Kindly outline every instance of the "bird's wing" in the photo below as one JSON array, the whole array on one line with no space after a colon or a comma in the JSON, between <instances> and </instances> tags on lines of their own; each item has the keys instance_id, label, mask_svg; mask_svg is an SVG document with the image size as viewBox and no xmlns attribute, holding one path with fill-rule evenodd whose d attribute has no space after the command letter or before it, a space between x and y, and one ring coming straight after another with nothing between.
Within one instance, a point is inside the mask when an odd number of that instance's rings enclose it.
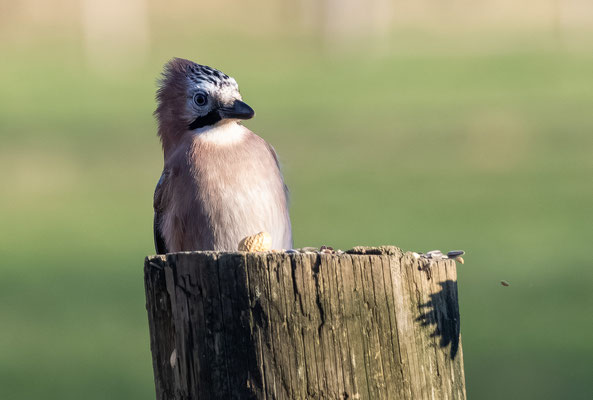
<instances>
[{"instance_id":1,"label":"bird's wing","mask_svg":"<svg viewBox=\"0 0 593 400\"><path fill-rule=\"evenodd\" d=\"M169 182L168 175L168 170L164 170L157 184L154 195L154 219L153 226L155 250L156 250L157 254L165 254L168 252L166 245L161 229L160 229L163 213L167 205L169 196L168 194Z\"/></svg>"},{"instance_id":2,"label":"bird's wing","mask_svg":"<svg viewBox=\"0 0 593 400\"><path fill-rule=\"evenodd\" d=\"M290 221L288 207L289 209L290 195L289 190L282 177L282 182L285 199L285 202L282 204L285 217L285 223L284 236L282 248L292 248L293 244L292 239L291 225ZM275 150L269 143L265 142L267 147L273 158L278 169L278 173L282 176L280 171L281 167Z\"/></svg>"},{"instance_id":3,"label":"bird's wing","mask_svg":"<svg viewBox=\"0 0 593 400\"><path fill-rule=\"evenodd\" d=\"M264 141L275 162L278 169L280 172L281 168L280 163L275 150L272 145L271 145L265 141ZM287 204L289 201L289 190L285 183L283 181L284 190L286 197Z\"/></svg>"},{"instance_id":4,"label":"bird's wing","mask_svg":"<svg viewBox=\"0 0 593 400\"><path fill-rule=\"evenodd\" d=\"M280 169L280 164L278 159L277 154L275 150L272 145L265 141L263 141L271 154L278 168Z\"/></svg>"}]
</instances>

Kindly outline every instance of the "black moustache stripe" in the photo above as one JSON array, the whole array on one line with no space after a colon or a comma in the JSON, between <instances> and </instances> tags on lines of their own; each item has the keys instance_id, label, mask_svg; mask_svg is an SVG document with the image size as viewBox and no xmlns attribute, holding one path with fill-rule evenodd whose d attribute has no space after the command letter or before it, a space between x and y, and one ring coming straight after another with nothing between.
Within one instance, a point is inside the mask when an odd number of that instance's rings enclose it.
<instances>
[{"instance_id":1,"label":"black moustache stripe","mask_svg":"<svg viewBox=\"0 0 593 400\"><path fill-rule=\"evenodd\" d=\"M217 111L213 110L207 114L199 117L194 120L189 126L189 130L192 130L215 124L215 123L219 122L222 118Z\"/></svg>"}]
</instances>

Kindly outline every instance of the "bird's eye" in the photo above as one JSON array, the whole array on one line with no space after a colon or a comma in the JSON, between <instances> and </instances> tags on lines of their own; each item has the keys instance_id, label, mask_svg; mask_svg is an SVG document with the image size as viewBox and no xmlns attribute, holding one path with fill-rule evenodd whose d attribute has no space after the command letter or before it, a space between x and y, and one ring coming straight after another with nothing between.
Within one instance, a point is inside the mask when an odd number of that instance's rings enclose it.
<instances>
[{"instance_id":1,"label":"bird's eye","mask_svg":"<svg viewBox=\"0 0 593 400\"><path fill-rule=\"evenodd\" d=\"M194 97L194 103L199 106L204 106L207 102L207 97L205 94L201 93L197 93Z\"/></svg>"}]
</instances>

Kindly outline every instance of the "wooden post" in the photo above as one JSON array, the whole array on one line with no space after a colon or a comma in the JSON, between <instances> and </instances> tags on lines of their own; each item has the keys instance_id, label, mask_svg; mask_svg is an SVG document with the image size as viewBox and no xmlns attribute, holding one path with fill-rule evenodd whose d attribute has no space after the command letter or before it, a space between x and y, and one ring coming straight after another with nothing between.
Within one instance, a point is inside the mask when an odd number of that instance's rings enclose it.
<instances>
[{"instance_id":1,"label":"wooden post","mask_svg":"<svg viewBox=\"0 0 593 400\"><path fill-rule=\"evenodd\" d=\"M460 335L455 261L449 260L431 261L417 259L395 247L357 248L342 254L305 253L227 253L205 252L180 253L149 257L145 261L145 285L157 399L465 399L465 387Z\"/></svg>"}]
</instances>

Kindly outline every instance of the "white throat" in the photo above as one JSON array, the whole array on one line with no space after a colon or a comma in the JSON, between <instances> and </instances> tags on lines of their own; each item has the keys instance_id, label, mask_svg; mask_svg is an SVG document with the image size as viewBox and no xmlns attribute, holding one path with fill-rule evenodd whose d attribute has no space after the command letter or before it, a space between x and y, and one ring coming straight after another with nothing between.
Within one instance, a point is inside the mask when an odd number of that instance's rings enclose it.
<instances>
[{"instance_id":1,"label":"white throat","mask_svg":"<svg viewBox=\"0 0 593 400\"><path fill-rule=\"evenodd\" d=\"M218 123L214 125L196 129L192 132L198 137L200 141L216 145L230 145L243 141L248 131L247 129L234 120L226 120Z\"/></svg>"}]
</instances>

